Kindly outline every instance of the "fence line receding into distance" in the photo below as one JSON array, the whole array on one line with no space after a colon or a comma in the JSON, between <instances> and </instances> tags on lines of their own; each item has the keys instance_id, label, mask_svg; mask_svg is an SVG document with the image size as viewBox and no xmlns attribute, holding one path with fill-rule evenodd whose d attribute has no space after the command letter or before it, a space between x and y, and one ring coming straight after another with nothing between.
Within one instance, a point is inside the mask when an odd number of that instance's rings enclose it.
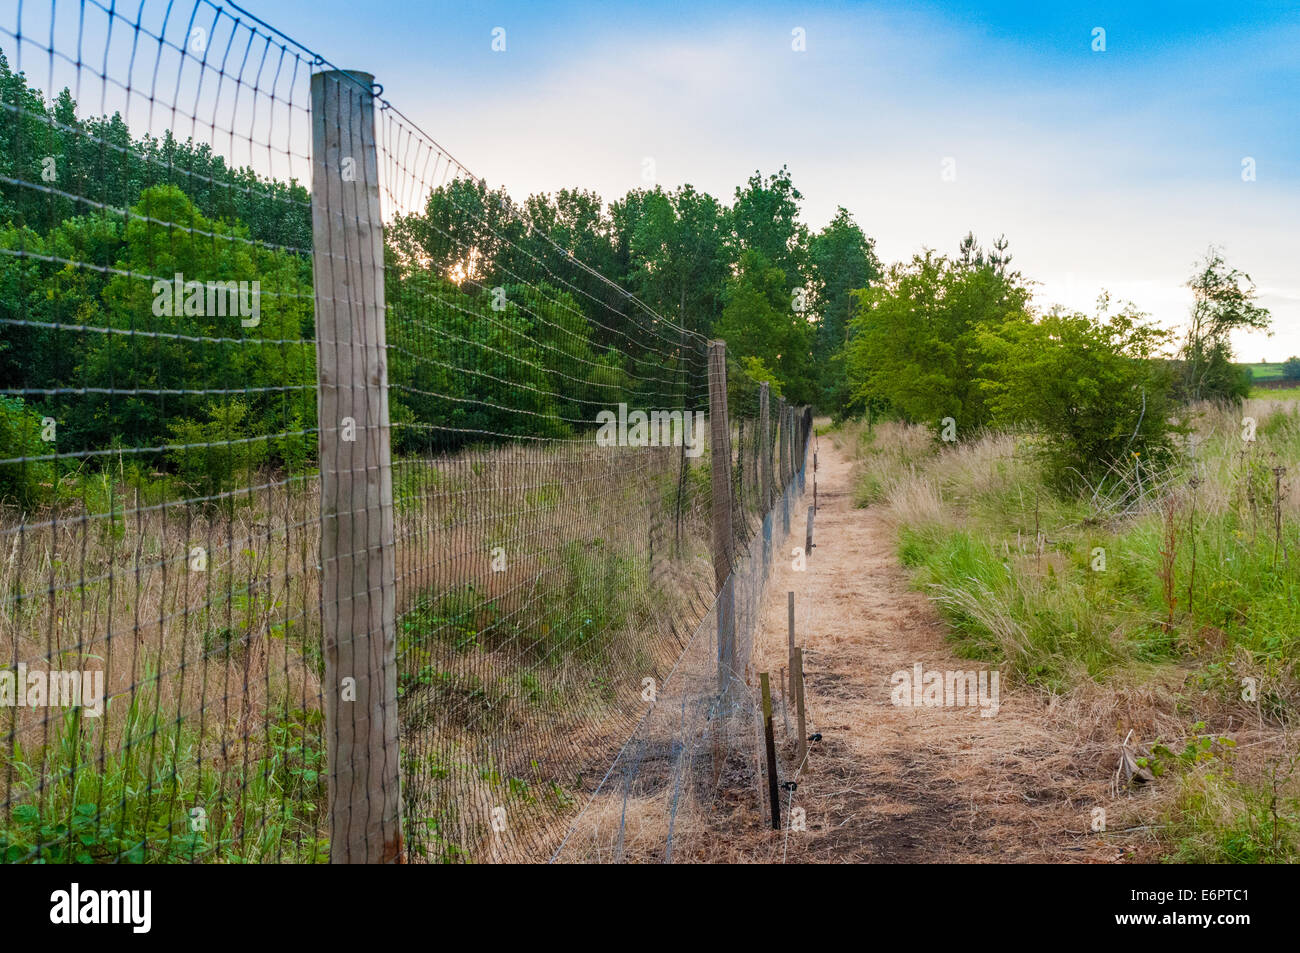
<instances>
[{"instance_id":1,"label":"fence line receding into distance","mask_svg":"<svg viewBox=\"0 0 1300 953\"><path fill-rule=\"evenodd\" d=\"M762 789L761 719L750 657L764 582L802 486L811 413L785 405L728 359L724 345L664 317L587 264L539 209L477 179L386 100L371 75L342 70L230 3L146 1L129 14L111 4L48 1L11 7L0 22L0 854L4 862L409 862L670 860L702 841L726 784Z\"/></svg>"}]
</instances>

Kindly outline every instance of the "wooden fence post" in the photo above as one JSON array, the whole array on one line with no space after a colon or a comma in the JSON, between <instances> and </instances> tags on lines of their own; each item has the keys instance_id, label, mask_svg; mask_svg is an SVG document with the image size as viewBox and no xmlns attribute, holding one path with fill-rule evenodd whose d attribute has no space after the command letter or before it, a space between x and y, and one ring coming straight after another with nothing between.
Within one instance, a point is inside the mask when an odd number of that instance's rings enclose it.
<instances>
[{"instance_id":1,"label":"wooden fence post","mask_svg":"<svg viewBox=\"0 0 1300 953\"><path fill-rule=\"evenodd\" d=\"M810 767L806 760L808 742L806 722L802 649L797 647L793 651L792 671L795 682L795 694L797 715L798 745L797 749L799 762L804 772L810 772Z\"/></svg>"},{"instance_id":2,"label":"wooden fence post","mask_svg":"<svg viewBox=\"0 0 1300 953\"><path fill-rule=\"evenodd\" d=\"M779 467L782 496L782 526L783 540L789 533L789 498L788 494L789 480L788 462L789 458L789 437L788 408L784 398L778 398L779 448Z\"/></svg>"},{"instance_id":3,"label":"wooden fence post","mask_svg":"<svg viewBox=\"0 0 1300 953\"><path fill-rule=\"evenodd\" d=\"M374 117L373 76L362 72L324 71L311 76L313 270L317 348L319 446L321 497L322 631L325 672L323 689L328 752L331 861L337 863L399 862L402 851L397 699L395 554L385 329L384 254Z\"/></svg>"},{"instance_id":4,"label":"wooden fence post","mask_svg":"<svg viewBox=\"0 0 1300 953\"><path fill-rule=\"evenodd\" d=\"M769 673L763 671L760 675L761 694L769 794L773 830L781 830L780 814L779 789L777 777L777 764L775 747L771 695Z\"/></svg>"},{"instance_id":5,"label":"wooden fence post","mask_svg":"<svg viewBox=\"0 0 1300 953\"><path fill-rule=\"evenodd\" d=\"M803 458L802 453L804 429L802 412L796 413L792 406L791 410L792 422L792 433L793 439L791 449L791 464L792 472L796 474L799 481L800 493L802 493L802 478Z\"/></svg>"},{"instance_id":6,"label":"wooden fence post","mask_svg":"<svg viewBox=\"0 0 1300 953\"><path fill-rule=\"evenodd\" d=\"M795 410L794 405L787 405L787 411L789 422L790 440L788 446L788 455L789 453L788 465L791 476L791 482L795 482L797 469L795 465L795 460L797 453L797 441L798 437Z\"/></svg>"},{"instance_id":7,"label":"wooden fence post","mask_svg":"<svg viewBox=\"0 0 1300 953\"><path fill-rule=\"evenodd\" d=\"M794 657L796 641L795 634L795 595L794 591L788 591L788 657L790 661L790 671L789 694L793 698L795 694L794 663Z\"/></svg>"},{"instance_id":8,"label":"wooden fence post","mask_svg":"<svg viewBox=\"0 0 1300 953\"><path fill-rule=\"evenodd\" d=\"M797 474L795 465L796 443L797 437L795 423L794 407L788 404L786 409L787 417L787 428L789 432L790 438L787 442L787 459L786 464L789 477L789 481L792 485L797 483Z\"/></svg>"},{"instance_id":9,"label":"wooden fence post","mask_svg":"<svg viewBox=\"0 0 1300 953\"><path fill-rule=\"evenodd\" d=\"M810 429L810 410L806 408L800 415L799 428L799 443L797 451L800 486L801 494L805 491L808 437Z\"/></svg>"},{"instance_id":10,"label":"wooden fence post","mask_svg":"<svg viewBox=\"0 0 1300 953\"><path fill-rule=\"evenodd\" d=\"M779 397L777 401L776 425L778 429L777 450L777 459L775 470L783 490L787 481L785 470L786 456L787 426L785 418L785 402L784 398Z\"/></svg>"},{"instance_id":11,"label":"wooden fence post","mask_svg":"<svg viewBox=\"0 0 1300 953\"><path fill-rule=\"evenodd\" d=\"M731 680L735 675L735 614L732 569L733 538L732 533L730 427L727 402L725 341L711 341L708 352L708 375L710 414L713 565L717 595L718 665L719 692L729 696Z\"/></svg>"},{"instance_id":12,"label":"wooden fence post","mask_svg":"<svg viewBox=\"0 0 1300 953\"><path fill-rule=\"evenodd\" d=\"M797 487L797 492L801 495L803 491L803 478L801 456L801 449L803 427L802 422L802 414L797 412L792 408L792 415L793 421L792 428L791 467L794 481Z\"/></svg>"},{"instance_id":13,"label":"wooden fence post","mask_svg":"<svg viewBox=\"0 0 1300 953\"><path fill-rule=\"evenodd\" d=\"M769 382L764 382L760 385L759 402L759 434L761 454L759 463L760 503L760 512L764 517L772 506L772 464L769 395Z\"/></svg>"}]
</instances>

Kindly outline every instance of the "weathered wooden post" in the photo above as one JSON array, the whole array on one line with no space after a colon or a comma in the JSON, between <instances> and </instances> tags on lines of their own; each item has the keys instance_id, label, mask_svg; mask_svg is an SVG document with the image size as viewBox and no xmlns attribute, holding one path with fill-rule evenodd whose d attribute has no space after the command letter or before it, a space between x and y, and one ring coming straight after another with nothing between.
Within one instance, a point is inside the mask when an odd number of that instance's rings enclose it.
<instances>
[{"instance_id":1,"label":"weathered wooden post","mask_svg":"<svg viewBox=\"0 0 1300 953\"><path fill-rule=\"evenodd\" d=\"M795 411L793 405L787 405L788 426L790 435L790 439L787 444L788 457L787 464L791 485L797 485L797 469L795 462L797 451L797 431Z\"/></svg>"},{"instance_id":2,"label":"weathered wooden post","mask_svg":"<svg viewBox=\"0 0 1300 953\"><path fill-rule=\"evenodd\" d=\"M804 773L810 772L810 766L807 762L807 746L808 740L806 722L802 648L795 647L793 654L792 670L794 674L798 737L798 759Z\"/></svg>"},{"instance_id":3,"label":"weathered wooden post","mask_svg":"<svg viewBox=\"0 0 1300 953\"><path fill-rule=\"evenodd\" d=\"M786 458L787 428L785 416L785 399L778 396L777 403L776 424L778 429L777 450L777 461L775 467L776 474L783 490L786 483L786 474L785 470Z\"/></svg>"},{"instance_id":4,"label":"weathered wooden post","mask_svg":"<svg viewBox=\"0 0 1300 953\"><path fill-rule=\"evenodd\" d=\"M760 458L759 462L760 512L765 515L770 509L772 504L772 462L769 399L769 382L764 382L760 385L759 402L759 419Z\"/></svg>"},{"instance_id":5,"label":"weathered wooden post","mask_svg":"<svg viewBox=\"0 0 1300 953\"><path fill-rule=\"evenodd\" d=\"M729 696L731 680L735 675L735 614L732 569L733 538L732 533L730 428L727 403L725 341L711 341L708 352L708 378L710 410L712 517L712 540L715 589L718 595L717 611L719 692Z\"/></svg>"},{"instance_id":6,"label":"weathered wooden post","mask_svg":"<svg viewBox=\"0 0 1300 953\"><path fill-rule=\"evenodd\" d=\"M321 504L322 628L325 674L323 690L328 752L331 861L337 863L398 862L402 851L398 732L395 610L395 553L385 328L384 254L374 117L373 76L362 72L324 71L311 77L313 272L316 323Z\"/></svg>"},{"instance_id":7,"label":"weathered wooden post","mask_svg":"<svg viewBox=\"0 0 1300 953\"><path fill-rule=\"evenodd\" d=\"M780 816L779 789L777 777L777 769L769 673L763 671L760 675L761 694L769 794L773 830L780 830L781 825Z\"/></svg>"},{"instance_id":8,"label":"weathered wooden post","mask_svg":"<svg viewBox=\"0 0 1300 953\"><path fill-rule=\"evenodd\" d=\"M790 533L789 515L789 448L790 440L788 407L784 398L778 398L779 438L779 469L781 478L783 539Z\"/></svg>"},{"instance_id":9,"label":"weathered wooden post","mask_svg":"<svg viewBox=\"0 0 1300 953\"><path fill-rule=\"evenodd\" d=\"M799 417L799 442L796 450L797 464L799 475L799 486L801 495L805 492L806 482L807 445L810 424L809 411L806 407Z\"/></svg>"},{"instance_id":10,"label":"weathered wooden post","mask_svg":"<svg viewBox=\"0 0 1300 953\"><path fill-rule=\"evenodd\" d=\"M786 480L788 484L794 484L795 474L793 462L795 435L793 423L793 409L792 405L787 404L785 410L785 419L783 424L788 434L788 438L785 445L785 452L786 458L784 464L787 475Z\"/></svg>"},{"instance_id":11,"label":"weathered wooden post","mask_svg":"<svg viewBox=\"0 0 1300 953\"><path fill-rule=\"evenodd\" d=\"M788 657L790 661L790 674L789 691L791 698L795 696L795 674L794 664L796 640L795 631L795 595L794 591L788 591Z\"/></svg>"}]
</instances>

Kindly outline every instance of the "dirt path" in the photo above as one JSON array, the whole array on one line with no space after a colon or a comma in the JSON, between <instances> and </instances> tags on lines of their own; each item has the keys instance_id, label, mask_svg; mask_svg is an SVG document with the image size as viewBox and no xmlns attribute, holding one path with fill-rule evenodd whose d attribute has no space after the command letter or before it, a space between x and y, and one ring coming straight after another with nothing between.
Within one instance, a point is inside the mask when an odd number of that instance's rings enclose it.
<instances>
[{"instance_id":1,"label":"dirt path","mask_svg":"<svg viewBox=\"0 0 1300 953\"><path fill-rule=\"evenodd\" d=\"M794 572L789 558L779 559L765 600L757 653L758 669L779 672L787 653L786 591L796 592L796 630L804 649L810 731L823 734L810 755L810 770L800 778L793 804L806 810L807 832L765 836L755 847L754 859L773 859L773 851L793 862L898 862L1115 861L1123 849L1088 832L1091 808L1105 795L1107 766L1081 762L1065 729L1048 727L1055 719L1041 695L1028 691L1001 691L998 714L981 718L979 707L901 707L891 703L891 674L922 665L925 672L989 668L987 664L956 658L945 638L945 626L924 595L913 588L897 559L896 533L873 508L856 510L851 503L851 462L826 439L820 440L815 547L805 572ZM778 707L776 732L788 758L794 746ZM804 527L812 482L793 526ZM801 542L802 532L794 532L785 549Z\"/></svg>"}]
</instances>

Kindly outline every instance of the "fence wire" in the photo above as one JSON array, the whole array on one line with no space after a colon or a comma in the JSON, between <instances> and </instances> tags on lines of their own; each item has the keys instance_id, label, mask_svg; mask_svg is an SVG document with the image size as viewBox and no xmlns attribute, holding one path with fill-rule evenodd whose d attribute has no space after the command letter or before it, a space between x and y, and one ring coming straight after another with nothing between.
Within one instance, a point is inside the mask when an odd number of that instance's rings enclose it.
<instances>
[{"instance_id":1,"label":"fence wire","mask_svg":"<svg viewBox=\"0 0 1300 953\"><path fill-rule=\"evenodd\" d=\"M3 607L0 630L0 856L6 861L309 861L325 858L325 752L320 697L320 595L310 197L306 189L310 58L218 4L143 4L129 14L115 5L86 2L5 4L0 35L0 473Z\"/></svg>"},{"instance_id":2,"label":"fence wire","mask_svg":"<svg viewBox=\"0 0 1300 953\"><path fill-rule=\"evenodd\" d=\"M129 14L109 3L10 4L0 22L0 636L0 861L316 862L388 809L365 799L397 797L373 772L400 780L401 858L409 862L683 859L702 828L681 819L761 794L756 685L749 660L764 581L801 489L810 416L773 398L764 430L760 387L734 363L712 381L728 402L719 444L710 405L710 341L661 316L586 263L585 240L605 229L599 198L575 191L518 202L474 176L357 74L341 79L352 100L373 103L373 160L367 132L350 155L314 155L314 136L344 116L312 114L312 77L326 61L230 3L145 1ZM387 376L358 455L337 455L349 427L331 411L344 359L339 341L317 332L353 275L384 307L378 335L351 348ZM361 599L391 612L364 633L391 645L352 709L338 701L336 629ZM359 213L320 185L322 170L374 184L383 229L372 275L359 267L364 248L320 244L319 230ZM391 511L392 534L374 543L391 572L348 593L327 582L360 557L343 525ZM358 771L343 737L370 729L361 709L398 743ZM333 806L344 796L364 810L341 821Z\"/></svg>"}]
</instances>

